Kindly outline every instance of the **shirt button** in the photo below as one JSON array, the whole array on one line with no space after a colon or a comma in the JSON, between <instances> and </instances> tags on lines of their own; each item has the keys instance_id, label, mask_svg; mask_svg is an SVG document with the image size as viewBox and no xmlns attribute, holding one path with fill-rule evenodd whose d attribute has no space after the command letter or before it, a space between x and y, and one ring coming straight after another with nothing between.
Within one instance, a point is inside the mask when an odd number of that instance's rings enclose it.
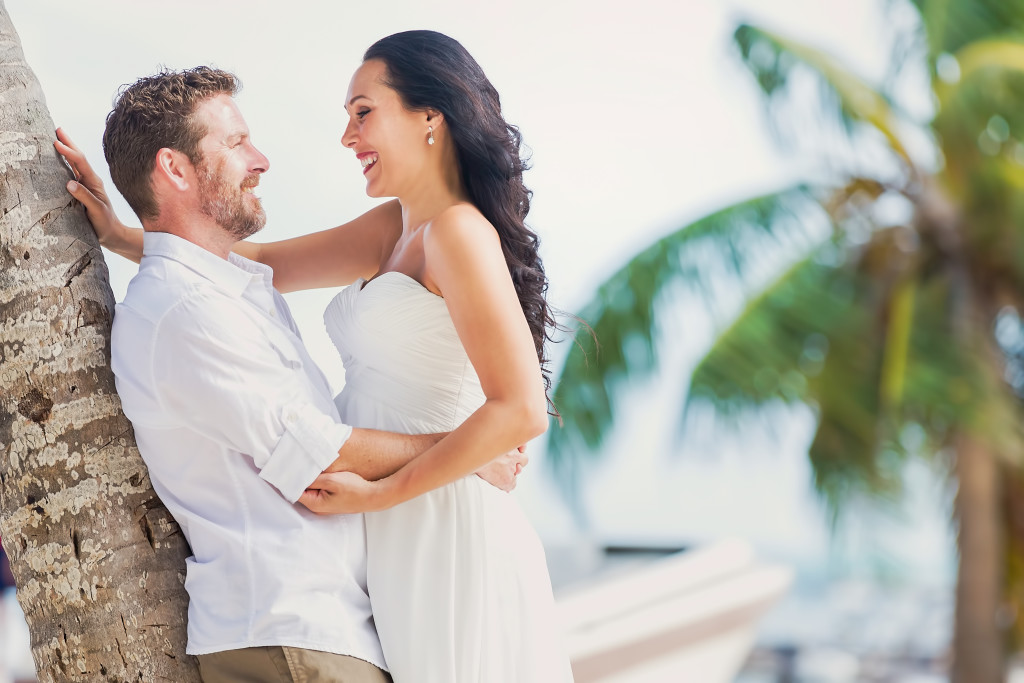
<instances>
[{"instance_id":1,"label":"shirt button","mask_svg":"<svg viewBox=\"0 0 1024 683\"><path fill-rule=\"evenodd\" d=\"M268 313L269 313L271 317L276 317L276 311L273 309L268 309Z\"/></svg>"}]
</instances>

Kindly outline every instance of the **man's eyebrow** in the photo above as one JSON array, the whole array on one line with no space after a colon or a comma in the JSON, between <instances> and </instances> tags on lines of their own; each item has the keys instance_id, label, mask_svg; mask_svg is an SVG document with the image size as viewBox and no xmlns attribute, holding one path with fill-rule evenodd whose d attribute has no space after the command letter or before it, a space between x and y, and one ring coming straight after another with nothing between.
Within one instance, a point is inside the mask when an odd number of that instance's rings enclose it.
<instances>
[{"instance_id":1,"label":"man's eyebrow","mask_svg":"<svg viewBox=\"0 0 1024 683\"><path fill-rule=\"evenodd\" d=\"M239 141L243 140L249 136L248 132L244 131L237 131L228 135L225 142L230 142Z\"/></svg>"}]
</instances>

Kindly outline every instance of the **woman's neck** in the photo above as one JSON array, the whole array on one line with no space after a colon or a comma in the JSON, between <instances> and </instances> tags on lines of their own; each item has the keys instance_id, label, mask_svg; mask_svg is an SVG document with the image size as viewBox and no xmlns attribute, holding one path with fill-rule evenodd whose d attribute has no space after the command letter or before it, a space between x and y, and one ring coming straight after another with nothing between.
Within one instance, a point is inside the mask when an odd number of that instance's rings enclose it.
<instances>
[{"instance_id":1,"label":"woman's neck","mask_svg":"<svg viewBox=\"0 0 1024 683\"><path fill-rule=\"evenodd\" d=\"M469 201L468 194L460 187L452 187L448 183L439 182L424 184L414 190L399 197L403 216L403 233L408 234L428 223L436 216L451 206Z\"/></svg>"},{"instance_id":2,"label":"woman's neck","mask_svg":"<svg viewBox=\"0 0 1024 683\"><path fill-rule=\"evenodd\" d=\"M406 197L398 197L402 207L403 225L403 235L409 235L431 221L435 217L449 207L467 201L465 197L459 196L454 193L445 192L426 194L412 198Z\"/></svg>"},{"instance_id":3,"label":"woman's neck","mask_svg":"<svg viewBox=\"0 0 1024 683\"><path fill-rule=\"evenodd\" d=\"M436 166L420 175L422 180L399 198L403 213L403 233L408 234L421 227L450 206L469 201L469 197L462 183L454 150L450 145L444 145L441 159L435 158Z\"/></svg>"}]
</instances>

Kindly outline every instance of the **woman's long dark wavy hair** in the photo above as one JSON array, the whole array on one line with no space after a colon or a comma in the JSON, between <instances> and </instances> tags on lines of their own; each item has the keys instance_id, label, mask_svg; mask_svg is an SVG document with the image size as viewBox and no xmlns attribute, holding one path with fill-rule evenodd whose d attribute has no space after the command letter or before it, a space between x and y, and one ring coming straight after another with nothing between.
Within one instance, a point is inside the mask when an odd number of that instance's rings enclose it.
<instances>
[{"instance_id":1,"label":"woman's long dark wavy hair","mask_svg":"<svg viewBox=\"0 0 1024 683\"><path fill-rule=\"evenodd\" d=\"M533 193L524 185L522 176L527 165L520 155L521 135L518 128L506 122L501 111L499 95L475 60L458 41L435 31L416 30L393 34L374 43L364 54L364 60L379 59L386 65L386 84L397 92L406 108L413 111L437 110L443 115L456 151L461 179L471 201L497 230L505 260L531 331L547 392L552 384L545 346L556 324L546 299L548 282L538 250L539 238L524 223Z\"/></svg>"}]
</instances>

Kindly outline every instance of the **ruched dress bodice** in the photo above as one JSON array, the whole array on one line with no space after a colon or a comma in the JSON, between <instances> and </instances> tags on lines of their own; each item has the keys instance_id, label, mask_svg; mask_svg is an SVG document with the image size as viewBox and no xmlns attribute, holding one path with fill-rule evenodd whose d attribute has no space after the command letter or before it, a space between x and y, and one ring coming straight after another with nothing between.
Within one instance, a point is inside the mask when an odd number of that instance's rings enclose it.
<instances>
[{"instance_id":1,"label":"ruched dress bodice","mask_svg":"<svg viewBox=\"0 0 1024 683\"><path fill-rule=\"evenodd\" d=\"M367 583L375 623L394 683L560 683L573 680L561 646L542 546L513 497L471 475L389 509L365 514L367 541ZM345 386L336 401L342 420L353 426L413 434L453 431L485 401L480 381L464 349L444 301L408 275L389 271L370 281L358 281L341 292L325 309L325 325L345 364Z\"/></svg>"},{"instance_id":2,"label":"ruched dress bodice","mask_svg":"<svg viewBox=\"0 0 1024 683\"><path fill-rule=\"evenodd\" d=\"M388 272L369 282L358 281L336 297L324 312L327 329L340 354L346 371L345 387L336 400L344 419L353 426L416 434L451 431L483 403L484 397L478 377L462 345L443 299L426 289L417 281L399 272Z\"/></svg>"}]
</instances>

